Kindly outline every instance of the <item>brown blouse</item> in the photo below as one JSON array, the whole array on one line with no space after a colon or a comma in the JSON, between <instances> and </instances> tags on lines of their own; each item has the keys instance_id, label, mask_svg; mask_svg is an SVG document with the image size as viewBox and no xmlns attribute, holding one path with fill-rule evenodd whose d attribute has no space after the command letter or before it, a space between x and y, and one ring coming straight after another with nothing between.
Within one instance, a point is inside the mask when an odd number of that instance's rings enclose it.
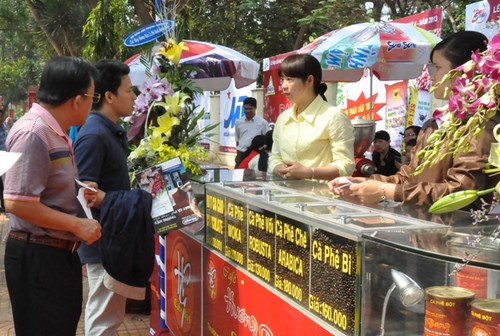
<instances>
[{"instance_id":1,"label":"brown blouse","mask_svg":"<svg viewBox=\"0 0 500 336\"><path fill-rule=\"evenodd\" d=\"M425 169L420 175L412 175L419 163L416 153L426 146L428 137L438 128L434 119L428 120L423 126L417 140L417 145L412 149L413 153L410 163L402 166L397 174L389 176L373 175L369 178L397 184L395 191L395 201L421 205L430 205L444 196L453 192L472 189L481 190L495 186L500 177L488 177L483 171L488 160L491 144L495 141L493 135L493 129L500 120L500 116L498 112L489 122L479 138L472 140L468 153L461 152L454 158L450 155L434 165Z\"/></svg>"}]
</instances>

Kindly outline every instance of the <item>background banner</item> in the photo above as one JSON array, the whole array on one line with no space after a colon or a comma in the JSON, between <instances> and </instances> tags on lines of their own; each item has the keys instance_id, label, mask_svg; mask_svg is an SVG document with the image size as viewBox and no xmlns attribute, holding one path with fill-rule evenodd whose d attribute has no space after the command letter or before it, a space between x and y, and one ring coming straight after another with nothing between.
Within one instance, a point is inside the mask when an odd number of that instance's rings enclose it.
<instances>
[{"instance_id":1,"label":"background banner","mask_svg":"<svg viewBox=\"0 0 500 336\"><path fill-rule=\"evenodd\" d=\"M220 120L221 120L219 128L219 151L224 152L236 153L235 130L235 126L236 120L244 116L244 112L243 103L244 99L251 96L252 90L256 87L255 83L249 86L237 90L233 80L227 90L220 91Z\"/></svg>"}]
</instances>

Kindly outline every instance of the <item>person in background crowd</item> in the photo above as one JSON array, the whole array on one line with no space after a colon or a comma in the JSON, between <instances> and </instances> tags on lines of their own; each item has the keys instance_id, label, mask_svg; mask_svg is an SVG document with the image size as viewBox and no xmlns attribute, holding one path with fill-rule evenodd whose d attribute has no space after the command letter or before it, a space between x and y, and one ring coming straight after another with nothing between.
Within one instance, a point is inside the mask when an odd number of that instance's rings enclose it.
<instances>
[{"instance_id":1,"label":"person in background crowd","mask_svg":"<svg viewBox=\"0 0 500 336\"><path fill-rule=\"evenodd\" d=\"M132 115L136 95L133 90L129 75L130 70L127 64L114 60L101 60L95 64L99 74L95 82L96 93L100 95L101 99L94 102L92 111L86 122L79 130L74 146L76 162L82 179L97 183L102 191L106 192L124 190L131 190L127 165L128 147L125 130L117 123L120 118ZM112 291L105 284L105 272L101 259L100 248L101 240L91 245L83 246L78 250L82 263L86 264L89 287L89 292L85 312L85 335L114 335L121 324L125 315L126 297ZM101 209L92 209L94 218L101 218Z\"/></svg>"},{"instance_id":2,"label":"person in background crowd","mask_svg":"<svg viewBox=\"0 0 500 336\"><path fill-rule=\"evenodd\" d=\"M403 133L399 133L403 136L403 141L406 146L406 144L407 142L411 140L416 140L420 132L421 128L420 126L412 125L413 126L408 126Z\"/></svg>"},{"instance_id":3,"label":"person in background crowd","mask_svg":"<svg viewBox=\"0 0 500 336\"><path fill-rule=\"evenodd\" d=\"M3 124L4 124L4 127L7 131L8 132L13 125L14 124L14 120L13 118L9 116L10 117L5 118L5 120Z\"/></svg>"},{"instance_id":4,"label":"person in background crowd","mask_svg":"<svg viewBox=\"0 0 500 336\"><path fill-rule=\"evenodd\" d=\"M6 149L6 144L5 146L8 131L9 129L6 123L5 122L5 112L2 110L0 110L0 150L5 151Z\"/></svg>"},{"instance_id":5,"label":"person in background crowd","mask_svg":"<svg viewBox=\"0 0 500 336\"><path fill-rule=\"evenodd\" d=\"M251 159L249 163L248 168L254 170L255 172L266 173L268 169L268 162L269 156L272 150L273 142L273 130L269 130L265 136L265 146L262 147L258 155Z\"/></svg>"},{"instance_id":6,"label":"person in background crowd","mask_svg":"<svg viewBox=\"0 0 500 336\"><path fill-rule=\"evenodd\" d=\"M321 83L322 77L321 65L317 59L308 54L297 54L289 56L281 63L279 72L283 92L294 105L289 109L280 114L276 122L273 135L273 146L268 169L269 173L278 174L285 178L302 179L332 179L339 176L351 175L354 169L354 129L349 118L339 109L327 103L324 94L327 88L326 83Z\"/></svg>"},{"instance_id":7,"label":"person in background crowd","mask_svg":"<svg viewBox=\"0 0 500 336\"><path fill-rule=\"evenodd\" d=\"M410 161L410 149L414 147L415 146L417 137L420 132L421 128L420 126L413 125L407 127L404 132L399 133L403 136L402 161L403 164L408 164ZM413 143L413 146L408 144ZM409 147L411 148L406 148Z\"/></svg>"},{"instance_id":8,"label":"person in background crowd","mask_svg":"<svg viewBox=\"0 0 500 336\"><path fill-rule=\"evenodd\" d=\"M390 146L390 136L388 132L382 130L375 133L374 144L374 148L375 150L372 156L372 159L376 167L376 173L379 174L389 176L397 173L401 165L401 154L396 150Z\"/></svg>"},{"instance_id":9,"label":"person in background crowd","mask_svg":"<svg viewBox=\"0 0 500 336\"><path fill-rule=\"evenodd\" d=\"M238 167L238 168L245 169L249 168L249 163L255 156L259 155L259 152L263 149L266 144L266 136L264 135L257 135L253 139L249 148L246 152L243 159L240 163Z\"/></svg>"},{"instance_id":10,"label":"person in background crowd","mask_svg":"<svg viewBox=\"0 0 500 336\"><path fill-rule=\"evenodd\" d=\"M404 154L405 159L403 163L404 164L409 164L413 155L412 152L413 149L416 145L416 139L411 139L413 140L409 140L405 145L405 156Z\"/></svg>"},{"instance_id":11,"label":"person in background crowd","mask_svg":"<svg viewBox=\"0 0 500 336\"><path fill-rule=\"evenodd\" d=\"M429 205L446 195L457 191L471 189L482 190L497 183L496 179L491 179L482 172L488 160L491 143L495 141L493 135L493 127L500 122L500 118L498 114L490 120L481 136L471 141L468 153L461 152L455 157L450 155L417 175L413 174L420 162L417 156L413 155L409 165L403 165L398 173L392 176L372 175L369 179L357 178L348 178L355 183L346 188L338 188L345 183L338 179L332 180L328 184L331 191L338 194L351 194L360 198L363 203L376 203L386 199L421 205ZM471 59L472 53L478 50L482 51L486 49L487 38L482 33L471 31L459 31L448 36L438 43L432 51L430 56L432 64L430 65L431 79L433 83L440 81L449 71L465 63ZM429 137L438 127L437 120L431 119L424 124L418 137L416 146L413 150L414 154L425 147ZM435 97L441 99L447 99L450 97L445 95L446 88L453 84L449 81L440 85L434 92ZM479 205L473 203L472 207Z\"/></svg>"},{"instance_id":12,"label":"person in background crowd","mask_svg":"<svg viewBox=\"0 0 500 336\"><path fill-rule=\"evenodd\" d=\"M68 132L68 136L72 141L73 144L76 140L77 134L81 126L71 126Z\"/></svg>"},{"instance_id":13,"label":"person in background crowd","mask_svg":"<svg viewBox=\"0 0 500 336\"><path fill-rule=\"evenodd\" d=\"M244 159L246 151L250 148L252 140L258 135L265 135L268 130L268 122L256 114L257 102L255 98L251 97L244 98L243 104L245 116L237 120L235 124L235 138L237 146L237 154L235 160L235 168L239 168L240 162Z\"/></svg>"},{"instance_id":14,"label":"person in background crowd","mask_svg":"<svg viewBox=\"0 0 500 336\"><path fill-rule=\"evenodd\" d=\"M84 59L73 57L55 57L45 64L37 96L38 100L26 114L16 122L8 134L6 144L8 151L23 153L18 161L5 174L5 188L4 193L6 210L10 212L10 230L6 244L5 257L5 275L12 308L16 335L21 336L46 335L61 336L75 335L81 314L83 294L81 262L76 252L81 240L86 244L91 244L101 237L101 226L97 220L84 218L83 210L77 200L77 186L75 180L78 174L70 142L65 132L70 126L84 123L90 111L93 99L99 96L94 93L95 68ZM89 207L100 201L97 192L85 189L84 195Z\"/></svg>"}]
</instances>

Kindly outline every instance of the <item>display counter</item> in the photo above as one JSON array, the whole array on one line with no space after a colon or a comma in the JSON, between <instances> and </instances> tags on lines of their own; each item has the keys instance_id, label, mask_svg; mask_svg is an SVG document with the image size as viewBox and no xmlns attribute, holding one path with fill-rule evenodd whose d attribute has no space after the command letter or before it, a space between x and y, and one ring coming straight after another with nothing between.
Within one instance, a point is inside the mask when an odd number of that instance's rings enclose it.
<instances>
[{"instance_id":1,"label":"display counter","mask_svg":"<svg viewBox=\"0 0 500 336\"><path fill-rule=\"evenodd\" d=\"M485 297L496 298L496 275L500 269L497 259L498 249L494 239L488 245L471 248L478 253L465 268L469 275L460 278L460 273L449 275L462 258L461 252L471 250L465 242L475 236L474 230L459 228L472 226L469 214L460 212L444 216L430 216L424 208L403 206L386 202L372 206L361 205L355 198L339 198L329 193L326 184L312 181L267 180L245 181L246 177L256 178L245 172L238 172L237 181L207 183L233 173L219 170L212 177L193 188L204 194L205 231L192 230L188 227L166 236L166 264L165 271L167 295L166 322L174 335L380 335L382 326L386 335L422 335L424 324L423 298L410 307L404 306L396 296L392 297L395 270L414 280L422 288L456 285L476 289L487 283L488 289L480 293ZM472 284L469 278L485 272L487 276Z\"/></svg>"},{"instance_id":2,"label":"display counter","mask_svg":"<svg viewBox=\"0 0 500 336\"><path fill-rule=\"evenodd\" d=\"M465 227L444 227L408 230L395 230L379 231L370 235L363 235L363 251L362 308L363 312L361 335L380 335L383 328L385 335L429 335L498 335L498 333L479 332L474 334L470 333L473 323L471 304L482 299L498 299L500 294L498 282L500 271L499 255L500 239L490 237L499 225L471 226ZM394 270L403 273L406 278L403 282L407 288L395 288L391 297L390 287L397 282ZM487 320L500 313L500 303L491 301L495 308L491 314L482 316ZM405 306L404 301L408 296L416 298L410 305ZM434 298L428 294L434 291L440 292L439 299ZM461 293L468 293L460 300ZM382 312L386 312L384 320Z\"/></svg>"}]
</instances>

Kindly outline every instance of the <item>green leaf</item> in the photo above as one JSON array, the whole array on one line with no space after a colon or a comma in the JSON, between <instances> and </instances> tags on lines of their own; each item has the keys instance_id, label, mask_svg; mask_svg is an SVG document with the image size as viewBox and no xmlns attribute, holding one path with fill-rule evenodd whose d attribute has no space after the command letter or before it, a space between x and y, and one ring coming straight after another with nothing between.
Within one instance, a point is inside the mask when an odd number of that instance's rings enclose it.
<instances>
[{"instance_id":1,"label":"green leaf","mask_svg":"<svg viewBox=\"0 0 500 336\"><path fill-rule=\"evenodd\" d=\"M444 197L433 203L429 209L430 214L439 214L446 213L458 210L476 201L479 197L495 191L495 188L491 188L486 190L481 191L473 190L467 190L455 192L448 195Z\"/></svg>"}]
</instances>

